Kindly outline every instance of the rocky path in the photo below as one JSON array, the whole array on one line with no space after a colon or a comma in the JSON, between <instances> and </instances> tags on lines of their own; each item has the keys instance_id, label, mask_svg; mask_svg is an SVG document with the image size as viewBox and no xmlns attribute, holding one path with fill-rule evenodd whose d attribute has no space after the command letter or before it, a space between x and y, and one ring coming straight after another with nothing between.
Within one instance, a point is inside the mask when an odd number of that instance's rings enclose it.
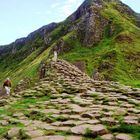
<instances>
[{"instance_id":1,"label":"rocky path","mask_svg":"<svg viewBox=\"0 0 140 140\"><path fill-rule=\"evenodd\" d=\"M59 59L57 63L51 63L51 67L48 71L46 78L37 83L35 87L13 94L12 98L6 99L1 99L0 104L0 129L1 139L5 140L7 139L20 140L18 139L49 140L89 140L93 139L100 140L137 140L140 138L138 133L140 129L140 89L133 88L124 86L114 82L98 81L94 81L87 76L74 66Z\"/></svg>"}]
</instances>

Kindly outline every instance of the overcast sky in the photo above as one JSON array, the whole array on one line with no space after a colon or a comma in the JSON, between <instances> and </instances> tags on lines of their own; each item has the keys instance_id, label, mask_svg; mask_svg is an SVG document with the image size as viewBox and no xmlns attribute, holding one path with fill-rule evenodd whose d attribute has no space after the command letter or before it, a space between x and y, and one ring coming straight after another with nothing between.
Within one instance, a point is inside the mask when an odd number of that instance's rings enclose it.
<instances>
[{"instance_id":1,"label":"overcast sky","mask_svg":"<svg viewBox=\"0 0 140 140\"><path fill-rule=\"evenodd\" d=\"M0 0L0 43L1 45L10 43L14 41L14 40L18 38L27 36L29 33L41 27L42 26L52 22L58 22L63 20L68 16L75 11L84 0ZM136 11L140 13L140 0L121 0L124 2Z\"/></svg>"}]
</instances>

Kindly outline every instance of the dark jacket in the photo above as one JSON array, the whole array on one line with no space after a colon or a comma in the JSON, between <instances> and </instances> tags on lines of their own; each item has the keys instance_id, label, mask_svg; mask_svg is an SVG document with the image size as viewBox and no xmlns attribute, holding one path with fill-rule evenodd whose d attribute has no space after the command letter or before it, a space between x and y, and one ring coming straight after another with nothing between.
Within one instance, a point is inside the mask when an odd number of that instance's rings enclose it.
<instances>
[{"instance_id":1,"label":"dark jacket","mask_svg":"<svg viewBox=\"0 0 140 140\"><path fill-rule=\"evenodd\" d=\"M11 87L12 85L10 80L6 80L3 85L3 87L8 86L6 87Z\"/></svg>"}]
</instances>

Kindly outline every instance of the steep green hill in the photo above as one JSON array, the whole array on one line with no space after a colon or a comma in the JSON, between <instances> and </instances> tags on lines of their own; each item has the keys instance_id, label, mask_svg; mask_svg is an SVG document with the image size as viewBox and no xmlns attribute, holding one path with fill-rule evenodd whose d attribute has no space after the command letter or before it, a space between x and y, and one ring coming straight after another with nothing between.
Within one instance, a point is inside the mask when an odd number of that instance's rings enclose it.
<instances>
[{"instance_id":1,"label":"steep green hill","mask_svg":"<svg viewBox=\"0 0 140 140\"><path fill-rule=\"evenodd\" d=\"M34 79L38 79L38 70L39 66L42 61L46 61L48 57L52 53L54 49L59 53L59 57L67 60L72 63L79 63L88 74L92 76L94 72L98 70L100 74L100 80L113 80L121 82L127 84L136 86L140 86L140 39L139 41L140 35L139 21L138 14L118 0L85 0L83 4L70 16L64 21L58 24L54 23L39 29L27 37L19 41L6 46L0 46L0 80L1 84L5 77L9 77L13 80L14 84L25 77L30 77Z\"/></svg>"}]
</instances>

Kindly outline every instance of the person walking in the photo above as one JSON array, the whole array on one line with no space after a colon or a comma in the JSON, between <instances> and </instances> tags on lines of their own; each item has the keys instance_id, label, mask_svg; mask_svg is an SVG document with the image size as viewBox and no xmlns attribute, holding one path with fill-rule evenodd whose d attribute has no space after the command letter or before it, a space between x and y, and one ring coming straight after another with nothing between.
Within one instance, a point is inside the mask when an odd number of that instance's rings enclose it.
<instances>
[{"instance_id":1,"label":"person walking","mask_svg":"<svg viewBox=\"0 0 140 140\"><path fill-rule=\"evenodd\" d=\"M12 84L10 79L8 78L4 81L3 86L3 87L6 91L6 95L8 95L9 97L10 93L10 92Z\"/></svg>"},{"instance_id":2,"label":"person walking","mask_svg":"<svg viewBox=\"0 0 140 140\"><path fill-rule=\"evenodd\" d=\"M57 51L54 51L54 55L52 59L54 62L57 62L57 58L58 56Z\"/></svg>"}]
</instances>

